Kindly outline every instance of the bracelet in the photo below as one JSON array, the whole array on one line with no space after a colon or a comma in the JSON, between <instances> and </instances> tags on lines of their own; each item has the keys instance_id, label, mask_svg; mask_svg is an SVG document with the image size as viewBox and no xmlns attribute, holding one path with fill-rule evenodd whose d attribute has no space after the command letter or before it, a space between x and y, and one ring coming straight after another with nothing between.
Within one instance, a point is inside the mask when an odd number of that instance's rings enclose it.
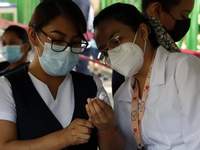
<instances>
[{"instance_id":1,"label":"bracelet","mask_svg":"<svg viewBox=\"0 0 200 150\"><path fill-rule=\"evenodd\" d=\"M115 135L118 129L116 126L115 132L109 136L107 137L103 137L98 134L99 137L103 139L108 139Z\"/></svg>"}]
</instances>

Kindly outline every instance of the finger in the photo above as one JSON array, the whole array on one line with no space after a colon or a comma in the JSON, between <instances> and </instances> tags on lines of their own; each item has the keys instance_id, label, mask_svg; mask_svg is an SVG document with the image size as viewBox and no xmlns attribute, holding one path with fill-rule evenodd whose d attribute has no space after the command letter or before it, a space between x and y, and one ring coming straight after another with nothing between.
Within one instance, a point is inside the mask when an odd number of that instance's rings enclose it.
<instances>
[{"instance_id":1,"label":"finger","mask_svg":"<svg viewBox=\"0 0 200 150\"><path fill-rule=\"evenodd\" d=\"M101 120L103 120L109 117L107 115L106 112L102 109L104 108L100 107L99 103L97 103L98 99L94 99L93 104L95 110Z\"/></svg>"},{"instance_id":2,"label":"finger","mask_svg":"<svg viewBox=\"0 0 200 150\"><path fill-rule=\"evenodd\" d=\"M83 126L89 128L94 128L93 124L89 121L84 119L75 119L75 123L79 126Z\"/></svg>"},{"instance_id":3,"label":"finger","mask_svg":"<svg viewBox=\"0 0 200 150\"><path fill-rule=\"evenodd\" d=\"M91 120L93 117L93 120L97 120L100 119L100 118L96 111L94 107L93 102L91 99L88 99L88 106L90 110L92 116Z\"/></svg>"},{"instance_id":4,"label":"finger","mask_svg":"<svg viewBox=\"0 0 200 150\"><path fill-rule=\"evenodd\" d=\"M92 115L90 110L88 104L85 105L87 113L90 119L93 120L94 118Z\"/></svg>"},{"instance_id":5,"label":"finger","mask_svg":"<svg viewBox=\"0 0 200 150\"><path fill-rule=\"evenodd\" d=\"M75 141L76 141L75 144L80 144L87 143L88 142L90 138L90 134L85 134L78 132L74 130L71 138Z\"/></svg>"},{"instance_id":6,"label":"finger","mask_svg":"<svg viewBox=\"0 0 200 150\"><path fill-rule=\"evenodd\" d=\"M97 98L94 99L97 101L95 101L104 113L108 116L113 116L114 110L113 112L113 108L104 101L102 101Z\"/></svg>"},{"instance_id":7,"label":"finger","mask_svg":"<svg viewBox=\"0 0 200 150\"><path fill-rule=\"evenodd\" d=\"M79 139L88 140L90 139L90 134L88 134L78 133Z\"/></svg>"},{"instance_id":8,"label":"finger","mask_svg":"<svg viewBox=\"0 0 200 150\"><path fill-rule=\"evenodd\" d=\"M91 132L91 128L90 128L83 126L78 126L76 129L76 131L82 134L90 134Z\"/></svg>"},{"instance_id":9,"label":"finger","mask_svg":"<svg viewBox=\"0 0 200 150\"><path fill-rule=\"evenodd\" d=\"M87 143L89 140L90 139L79 139L76 145Z\"/></svg>"}]
</instances>

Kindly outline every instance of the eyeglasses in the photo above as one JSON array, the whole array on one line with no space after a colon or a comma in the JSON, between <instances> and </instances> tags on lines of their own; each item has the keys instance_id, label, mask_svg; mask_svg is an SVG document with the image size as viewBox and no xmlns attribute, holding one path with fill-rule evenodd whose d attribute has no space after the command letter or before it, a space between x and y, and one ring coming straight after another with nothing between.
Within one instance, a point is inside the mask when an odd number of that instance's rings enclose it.
<instances>
[{"instance_id":1,"label":"eyeglasses","mask_svg":"<svg viewBox=\"0 0 200 150\"><path fill-rule=\"evenodd\" d=\"M117 36L112 38L107 42L107 47L103 48L105 49L99 50L100 52L98 54L97 58L102 64L106 64L106 59L108 56L108 55L107 51L110 50L111 50L121 45L119 38L121 36Z\"/></svg>"},{"instance_id":2,"label":"eyeglasses","mask_svg":"<svg viewBox=\"0 0 200 150\"><path fill-rule=\"evenodd\" d=\"M88 44L88 43L85 39L80 42L69 43L65 41L59 40L52 40L44 31L40 29L40 30L47 38L47 39L51 41L51 49L56 52L61 52L63 51L69 46L72 53L80 54L81 53L87 48Z\"/></svg>"}]
</instances>

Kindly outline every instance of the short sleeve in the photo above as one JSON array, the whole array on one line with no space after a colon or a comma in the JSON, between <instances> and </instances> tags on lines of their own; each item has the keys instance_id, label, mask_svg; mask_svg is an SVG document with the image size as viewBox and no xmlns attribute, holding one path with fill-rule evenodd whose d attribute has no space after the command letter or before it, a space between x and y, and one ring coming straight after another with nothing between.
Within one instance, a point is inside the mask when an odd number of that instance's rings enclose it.
<instances>
[{"instance_id":1,"label":"short sleeve","mask_svg":"<svg viewBox=\"0 0 200 150\"><path fill-rule=\"evenodd\" d=\"M178 88L178 92L180 100L181 109L183 117L182 120L183 138L187 149L195 150L199 149L200 145L200 130L199 126L200 122L200 91L199 93L200 86L200 82L199 78L200 72L200 61L196 56L190 55L186 55L185 58L180 61L177 68L178 68L176 72L176 83Z\"/></svg>"},{"instance_id":2,"label":"short sleeve","mask_svg":"<svg viewBox=\"0 0 200 150\"><path fill-rule=\"evenodd\" d=\"M0 120L5 120L10 121L16 123L16 108L15 103L14 101L12 92L10 83L9 82L3 75L1 78L0 76Z\"/></svg>"}]
</instances>

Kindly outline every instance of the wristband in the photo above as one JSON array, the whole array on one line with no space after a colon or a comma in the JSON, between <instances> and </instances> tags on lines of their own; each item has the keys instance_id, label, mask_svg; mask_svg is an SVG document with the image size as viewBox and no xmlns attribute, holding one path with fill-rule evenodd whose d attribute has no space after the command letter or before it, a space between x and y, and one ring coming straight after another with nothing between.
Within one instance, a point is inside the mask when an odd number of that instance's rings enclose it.
<instances>
[{"instance_id":1,"label":"wristband","mask_svg":"<svg viewBox=\"0 0 200 150\"><path fill-rule=\"evenodd\" d=\"M116 126L115 132L109 136L107 137L103 137L98 134L99 137L103 139L108 139L115 135L118 129Z\"/></svg>"}]
</instances>

